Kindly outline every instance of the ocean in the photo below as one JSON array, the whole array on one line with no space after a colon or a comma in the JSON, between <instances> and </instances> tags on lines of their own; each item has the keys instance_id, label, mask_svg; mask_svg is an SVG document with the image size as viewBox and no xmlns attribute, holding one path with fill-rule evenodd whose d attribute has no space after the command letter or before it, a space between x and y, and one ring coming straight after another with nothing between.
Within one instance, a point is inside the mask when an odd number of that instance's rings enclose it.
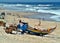
<instances>
[{"instance_id":1,"label":"ocean","mask_svg":"<svg viewBox=\"0 0 60 43\"><path fill-rule=\"evenodd\" d=\"M47 20L51 19L49 20L56 21L60 22L60 2L37 2L39 3L35 2L26 3L24 2L0 2L0 8L4 8L4 9L17 11L28 12L37 12L42 14L42 15L38 14L26 16L25 17L37 19L40 18L45 18L45 20ZM44 14L45 15L43 15L43 14ZM48 19L47 19L47 18L48 18Z\"/></svg>"}]
</instances>

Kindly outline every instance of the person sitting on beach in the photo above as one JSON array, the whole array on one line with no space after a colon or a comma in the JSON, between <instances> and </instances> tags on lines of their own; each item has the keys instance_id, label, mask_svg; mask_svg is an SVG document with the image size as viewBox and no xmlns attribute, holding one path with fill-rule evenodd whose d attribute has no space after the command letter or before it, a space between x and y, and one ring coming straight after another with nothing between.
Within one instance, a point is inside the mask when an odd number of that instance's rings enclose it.
<instances>
[{"instance_id":1,"label":"person sitting on beach","mask_svg":"<svg viewBox=\"0 0 60 43\"><path fill-rule=\"evenodd\" d=\"M26 32L27 26L20 20L18 25L17 26L18 30L22 32L20 33L23 34Z\"/></svg>"}]
</instances>

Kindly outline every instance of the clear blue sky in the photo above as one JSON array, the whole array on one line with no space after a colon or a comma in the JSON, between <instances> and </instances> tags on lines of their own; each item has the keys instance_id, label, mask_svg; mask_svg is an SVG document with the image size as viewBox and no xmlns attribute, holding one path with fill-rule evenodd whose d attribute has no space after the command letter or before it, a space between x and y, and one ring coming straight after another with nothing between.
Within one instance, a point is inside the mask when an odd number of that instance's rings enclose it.
<instances>
[{"instance_id":1,"label":"clear blue sky","mask_svg":"<svg viewBox=\"0 0 60 43\"><path fill-rule=\"evenodd\" d=\"M60 0L0 0L0 2L60 2Z\"/></svg>"}]
</instances>

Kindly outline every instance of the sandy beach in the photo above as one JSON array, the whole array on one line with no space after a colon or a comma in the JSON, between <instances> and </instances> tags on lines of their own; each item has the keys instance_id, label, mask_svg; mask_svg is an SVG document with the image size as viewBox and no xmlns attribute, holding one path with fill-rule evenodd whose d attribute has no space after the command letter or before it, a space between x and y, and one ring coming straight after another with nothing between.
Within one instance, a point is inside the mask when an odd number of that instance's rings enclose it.
<instances>
[{"instance_id":1,"label":"sandy beach","mask_svg":"<svg viewBox=\"0 0 60 43\"><path fill-rule=\"evenodd\" d=\"M1 26L0 27L0 42L3 43L59 43L60 41L60 22L46 21L41 20L41 25L45 28L49 28L54 26L57 25L57 28L51 33L47 35L42 37L40 36L32 35L26 34L22 35L16 34L17 35L11 34L7 34ZM32 27L33 27L39 23L39 20L35 19L27 18L22 17L25 15L26 17L26 15L30 15L39 14L35 12L20 12L14 11L4 10L0 10L0 14L1 12L5 12L6 16L5 14L5 19L3 20L6 20L6 23L11 24L11 23L14 24L18 24L18 21L21 20L24 22L26 22Z\"/></svg>"}]
</instances>

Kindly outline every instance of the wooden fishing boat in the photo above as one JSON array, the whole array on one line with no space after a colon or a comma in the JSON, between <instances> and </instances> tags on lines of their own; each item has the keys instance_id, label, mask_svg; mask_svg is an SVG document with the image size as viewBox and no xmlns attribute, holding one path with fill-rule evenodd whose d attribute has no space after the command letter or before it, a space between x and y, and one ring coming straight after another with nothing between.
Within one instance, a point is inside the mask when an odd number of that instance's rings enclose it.
<instances>
[{"instance_id":1,"label":"wooden fishing boat","mask_svg":"<svg viewBox=\"0 0 60 43\"><path fill-rule=\"evenodd\" d=\"M51 27L45 28L46 27L41 27L41 21L39 19L39 24L35 26L37 27L33 27L29 26L27 30L28 30L28 34L29 33L39 34L41 36L46 35L52 32L56 29L57 25L55 24L56 25ZM47 26L46 24L45 26ZM53 24L53 23L52 22L52 24Z\"/></svg>"},{"instance_id":2,"label":"wooden fishing boat","mask_svg":"<svg viewBox=\"0 0 60 43\"><path fill-rule=\"evenodd\" d=\"M53 26L55 27L46 28L48 29L42 28L38 28L38 29L31 27L30 27L26 30L28 30L28 33L33 33L38 34L42 36L48 34L52 32L56 29L57 26Z\"/></svg>"}]
</instances>

